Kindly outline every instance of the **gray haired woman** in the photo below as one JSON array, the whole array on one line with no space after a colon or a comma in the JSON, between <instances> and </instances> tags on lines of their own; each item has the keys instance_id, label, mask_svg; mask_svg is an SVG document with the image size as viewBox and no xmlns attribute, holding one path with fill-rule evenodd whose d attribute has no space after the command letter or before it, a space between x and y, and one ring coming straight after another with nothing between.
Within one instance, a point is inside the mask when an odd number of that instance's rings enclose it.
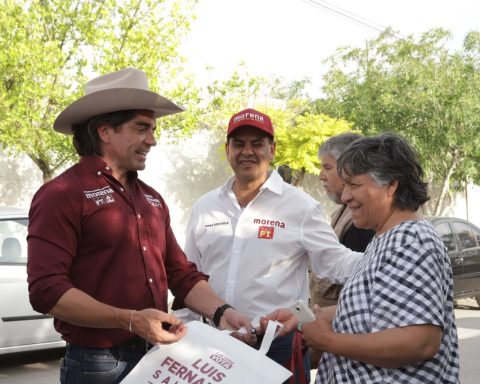
<instances>
[{"instance_id":1,"label":"gray haired woman","mask_svg":"<svg viewBox=\"0 0 480 384\"><path fill-rule=\"evenodd\" d=\"M423 173L414 151L406 141L397 135L388 133L358 140L348 146L337 161L337 169L345 185L341 199L350 209L356 226L373 229L375 234L356 270L342 290L337 307L315 308L316 320L303 326L284 310L276 311L267 317L283 321L287 330L296 325L303 333L303 338L309 346L324 352L318 367L316 383L432 383L459 383L459 364L458 341L453 308L453 289L451 265L443 243L431 224L418 215L417 209L428 200L427 185L422 181Z\"/></svg>"}]
</instances>

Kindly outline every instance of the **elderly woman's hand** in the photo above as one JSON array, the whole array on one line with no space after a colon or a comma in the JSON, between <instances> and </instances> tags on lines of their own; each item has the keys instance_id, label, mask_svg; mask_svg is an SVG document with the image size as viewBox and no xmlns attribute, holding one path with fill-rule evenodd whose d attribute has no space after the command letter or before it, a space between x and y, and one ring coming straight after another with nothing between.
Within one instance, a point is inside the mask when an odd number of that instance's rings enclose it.
<instances>
[{"instance_id":1,"label":"elderly woman's hand","mask_svg":"<svg viewBox=\"0 0 480 384\"><path fill-rule=\"evenodd\" d=\"M316 305L314 307L315 318L316 317L315 321L302 325L301 331L303 334L303 338L308 346L316 350L325 351L325 347L328 343L329 338L334 335L331 324L331 317L327 310L326 312Z\"/></svg>"}]
</instances>

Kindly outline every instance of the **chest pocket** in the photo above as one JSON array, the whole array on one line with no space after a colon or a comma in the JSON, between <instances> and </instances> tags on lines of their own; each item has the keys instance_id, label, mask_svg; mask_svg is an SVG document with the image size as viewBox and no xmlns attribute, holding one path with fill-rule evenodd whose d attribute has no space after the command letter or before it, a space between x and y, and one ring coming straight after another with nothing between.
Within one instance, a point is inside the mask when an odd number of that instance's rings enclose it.
<instances>
[{"instance_id":1,"label":"chest pocket","mask_svg":"<svg viewBox=\"0 0 480 384\"><path fill-rule=\"evenodd\" d=\"M153 206L147 203L146 202L142 215L143 219L140 224L140 233L143 229L147 233L147 237L149 241L157 247L160 247L161 254L163 254L165 250L166 236L167 227L166 220L166 214L164 208L161 206Z\"/></svg>"}]
</instances>

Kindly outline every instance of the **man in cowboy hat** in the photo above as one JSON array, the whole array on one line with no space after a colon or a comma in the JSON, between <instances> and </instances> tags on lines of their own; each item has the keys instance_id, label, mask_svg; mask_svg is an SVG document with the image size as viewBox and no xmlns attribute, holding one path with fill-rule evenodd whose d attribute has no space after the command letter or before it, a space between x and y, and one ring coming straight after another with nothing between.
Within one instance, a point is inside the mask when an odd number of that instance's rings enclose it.
<instances>
[{"instance_id":1,"label":"man in cowboy hat","mask_svg":"<svg viewBox=\"0 0 480 384\"><path fill-rule=\"evenodd\" d=\"M74 146L81 158L78 163L39 189L31 203L28 242L28 279L31 304L35 310L54 316L55 327L67 343L66 356L61 368L61 383L119 383L142 357L151 344L171 344L185 335L186 329L179 319L167 313L167 290L171 290L177 299L196 312L211 319L223 328L251 327L249 320L216 296L206 281L207 277L188 261L177 243L171 228L168 208L160 194L137 178L137 171L144 169L148 151L157 144L154 135L156 118L183 111L176 104L149 90L145 73L132 67L96 78L87 83L85 96L68 106L55 120L54 129L59 132L73 135Z\"/></svg>"}]
</instances>

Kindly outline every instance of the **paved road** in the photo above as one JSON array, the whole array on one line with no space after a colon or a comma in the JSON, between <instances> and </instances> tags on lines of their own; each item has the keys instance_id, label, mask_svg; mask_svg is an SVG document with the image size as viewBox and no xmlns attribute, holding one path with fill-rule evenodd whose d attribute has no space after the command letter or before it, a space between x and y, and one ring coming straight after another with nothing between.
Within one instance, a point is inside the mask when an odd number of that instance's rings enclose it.
<instances>
[{"instance_id":1,"label":"paved road","mask_svg":"<svg viewBox=\"0 0 480 384\"><path fill-rule=\"evenodd\" d=\"M460 301L455 313L459 339L460 353L460 382L463 384L478 384L480 381L480 367L479 363L480 359L480 310L474 300L467 299Z\"/></svg>"},{"instance_id":2,"label":"paved road","mask_svg":"<svg viewBox=\"0 0 480 384\"><path fill-rule=\"evenodd\" d=\"M17 354L4 357L0 357L0 383L17 384L23 384L27 383L36 384L50 384L59 383L59 363L64 354L64 349L56 349L54 350L42 351Z\"/></svg>"},{"instance_id":3,"label":"paved road","mask_svg":"<svg viewBox=\"0 0 480 384\"><path fill-rule=\"evenodd\" d=\"M36 384L50 384L59 382L59 366L60 360L64 352L63 348L58 350L19 354L6 357L0 357L0 383L17 384L23 384L27 383ZM480 310L477 305L473 300L461 300L455 311L459 337L460 348L461 384L478 384L480 375L480 347ZM316 371L312 371L313 378Z\"/></svg>"}]
</instances>

